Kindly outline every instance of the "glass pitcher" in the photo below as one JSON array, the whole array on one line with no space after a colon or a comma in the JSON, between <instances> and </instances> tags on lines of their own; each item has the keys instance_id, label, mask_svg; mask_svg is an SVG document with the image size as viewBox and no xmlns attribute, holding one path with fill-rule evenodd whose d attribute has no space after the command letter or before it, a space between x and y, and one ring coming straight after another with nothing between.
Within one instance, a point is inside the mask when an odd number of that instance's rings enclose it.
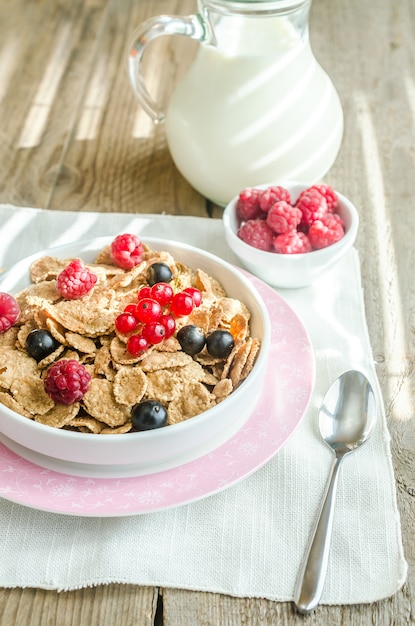
<instances>
[{"instance_id":1,"label":"glass pitcher","mask_svg":"<svg viewBox=\"0 0 415 626\"><path fill-rule=\"evenodd\" d=\"M160 16L147 20L133 34L129 57L129 73L133 88L142 106L155 122L164 122L169 150L178 170L197 191L217 204L224 206L245 187L280 181L297 180L311 184L321 179L334 163L341 145L343 130L343 113L338 95L329 77L317 62L310 47L308 25L311 0L266 0L260 1L198 0L198 14L186 16ZM141 77L141 62L146 46L156 37L173 34L184 35L200 42L195 60L173 92L165 115L150 96Z\"/></svg>"}]
</instances>

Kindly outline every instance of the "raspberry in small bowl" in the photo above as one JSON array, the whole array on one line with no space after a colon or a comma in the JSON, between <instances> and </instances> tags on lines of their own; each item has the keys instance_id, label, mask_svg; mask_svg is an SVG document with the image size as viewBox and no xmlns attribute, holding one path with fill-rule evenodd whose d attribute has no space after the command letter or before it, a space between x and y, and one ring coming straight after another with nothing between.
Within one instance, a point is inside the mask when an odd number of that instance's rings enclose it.
<instances>
[{"instance_id":1,"label":"raspberry in small bowl","mask_svg":"<svg viewBox=\"0 0 415 626\"><path fill-rule=\"evenodd\" d=\"M330 269L344 256L353 245L357 235L359 220L357 209L350 200L327 184L309 184L298 182L277 182L245 189L228 204L223 213L223 221L226 240L231 249L246 269L274 287L287 288L299 288L308 286ZM249 211L243 204L249 199Z\"/></svg>"}]
</instances>

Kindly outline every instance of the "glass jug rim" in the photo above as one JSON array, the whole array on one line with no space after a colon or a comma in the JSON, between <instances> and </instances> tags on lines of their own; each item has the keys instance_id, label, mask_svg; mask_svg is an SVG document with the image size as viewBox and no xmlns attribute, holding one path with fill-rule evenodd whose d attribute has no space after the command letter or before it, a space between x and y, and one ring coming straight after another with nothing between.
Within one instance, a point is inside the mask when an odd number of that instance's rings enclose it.
<instances>
[{"instance_id":1,"label":"glass jug rim","mask_svg":"<svg viewBox=\"0 0 415 626\"><path fill-rule=\"evenodd\" d=\"M308 10L311 5L312 0L198 0L199 11L202 13L206 10L212 10L225 15L255 15L259 16L274 15L285 15L299 11L305 8Z\"/></svg>"},{"instance_id":2,"label":"glass jug rim","mask_svg":"<svg viewBox=\"0 0 415 626\"><path fill-rule=\"evenodd\" d=\"M256 9L262 9L260 8L268 9L272 6L277 9L294 9L303 7L304 5L311 4L312 0L198 0L201 4L221 7L240 8L250 5Z\"/></svg>"}]
</instances>

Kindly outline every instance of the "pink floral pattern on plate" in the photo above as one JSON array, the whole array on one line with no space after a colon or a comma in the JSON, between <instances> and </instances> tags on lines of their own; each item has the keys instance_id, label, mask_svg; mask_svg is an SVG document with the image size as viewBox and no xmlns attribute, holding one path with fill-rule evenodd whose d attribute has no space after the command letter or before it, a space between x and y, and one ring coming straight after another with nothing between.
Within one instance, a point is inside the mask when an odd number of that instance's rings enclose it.
<instances>
[{"instance_id":1,"label":"pink floral pattern on plate","mask_svg":"<svg viewBox=\"0 0 415 626\"><path fill-rule=\"evenodd\" d=\"M314 385L314 356L308 335L300 320L281 296L257 278L247 275L265 300L272 322L272 343L266 380L256 408L244 427L227 442L209 454L176 468L144 476L124 478L95 478L74 476L45 469L22 458L0 443L0 497L40 510L72 515L109 517L148 513L192 502L220 491L238 482L260 468L276 454L288 440L300 422L307 408Z\"/></svg>"}]
</instances>

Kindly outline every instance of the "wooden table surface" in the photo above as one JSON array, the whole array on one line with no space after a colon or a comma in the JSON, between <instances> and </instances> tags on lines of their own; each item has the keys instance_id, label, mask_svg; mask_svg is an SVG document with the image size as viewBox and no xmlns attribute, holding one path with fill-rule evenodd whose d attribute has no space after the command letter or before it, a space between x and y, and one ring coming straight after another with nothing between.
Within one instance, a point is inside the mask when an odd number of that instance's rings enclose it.
<instances>
[{"instance_id":1,"label":"wooden table surface","mask_svg":"<svg viewBox=\"0 0 415 626\"><path fill-rule=\"evenodd\" d=\"M132 93L126 71L126 43L131 29L148 17L162 13L185 14L195 11L195 1L185 0L0 0L0 202L48 209L153 213L221 217L221 209L205 200L177 173L167 150L163 125L154 127L138 105ZM415 624L415 422L414 418L415 298L415 192L415 0L380 0L374 4L360 0L313 0L310 23L311 40L316 57L334 80L345 111L345 133L340 155L325 180L351 198L359 208L361 223L357 243L361 260L368 324L392 440L392 450L405 553L410 568L407 583L394 597L368 606L320 607L306 622L322 626ZM111 585L63 593L33 589L0 590L1 623L6 626L57 625L120 626L162 624L166 626L287 625L304 623L290 604L178 590ZM159 103L166 103L173 87L194 53L195 43L176 36L153 43L145 59L151 88Z\"/></svg>"}]
</instances>

